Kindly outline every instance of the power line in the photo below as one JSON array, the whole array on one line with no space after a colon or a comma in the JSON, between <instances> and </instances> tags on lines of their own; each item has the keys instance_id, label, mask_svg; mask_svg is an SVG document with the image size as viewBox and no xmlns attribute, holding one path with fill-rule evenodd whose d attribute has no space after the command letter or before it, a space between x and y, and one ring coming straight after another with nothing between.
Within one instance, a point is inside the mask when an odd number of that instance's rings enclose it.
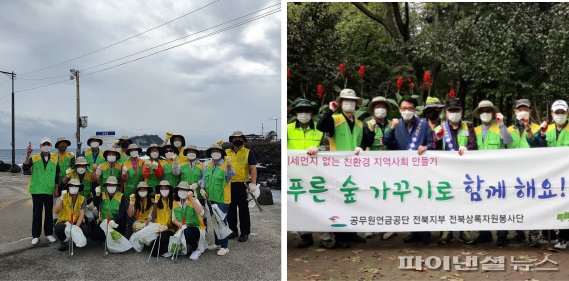
<instances>
[{"instance_id":1,"label":"power line","mask_svg":"<svg viewBox=\"0 0 569 281\"><path fill-rule=\"evenodd\" d=\"M65 75L61 75L52 77L38 78L21 78L19 79L30 81L35 81L48 80L60 78L64 77L68 77L70 75L66 74Z\"/></svg>"},{"instance_id":2,"label":"power line","mask_svg":"<svg viewBox=\"0 0 569 281\"><path fill-rule=\"evenodd\" d=\"M96 65L81 69L81 71L85 71L115 62L126 58L131 57L144 52L178 41L197 34L202 33L208 30L213 29L217 27L225 25L231 22L233 22L259 12L272 8L276 6L280 6L280 2L276 4L272 5L256 11L250 13L233 19L214 26L199 31L179 38L169 41L165 43L148 48L138 52L109 61Z\"/></svg>"},{"instance_id":3,"label":"power line","mask_svg":"<svg viewBox=\"0 0 569 281\"><path fill-rule=\"evenodd\" d=\"M43 85L35 87L25 89L16 91L14 92L16 93L29 91L41 88L53 85L59 84L70 81L69 77L68 79Z\"/></svg>"},{"instance_id":4,"label":"power line","mask_svg":"<svg viewBox=\"0 0 569 281\"><path fill-rule=\"evenodd\" d=\"M34 70L21 74L21 76L37 72L55 67L75 60L97 53L101 51L122 43L139 36L161 27L196 12L214 4L223 0L216 0L196 9L191 11L176 18L168 21L152 28L119 41L96 50L87 53L70 59L68 59L62 62L45 67Z\"/></svg>"}]
</instances>

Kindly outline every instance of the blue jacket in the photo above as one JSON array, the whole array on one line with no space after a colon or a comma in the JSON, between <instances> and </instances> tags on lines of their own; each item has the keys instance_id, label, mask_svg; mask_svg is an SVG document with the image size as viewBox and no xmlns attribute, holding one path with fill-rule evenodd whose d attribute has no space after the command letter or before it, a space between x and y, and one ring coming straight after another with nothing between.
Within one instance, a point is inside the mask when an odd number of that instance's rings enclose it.
<instances>
[{"instance_id":1,"label":"blue jacket","mask_svg":"<svg viewBox=\"0 0 569 281\"><path fill-rule=\"evenodd\" d=\"M435 144L433 132L425 119L414 117L412 121L412 135L409 134L406 127L406 123L401 117L395 129L387 131L383 139L385 146L386 144L389 150L417 150L419 146L426 146L430 149L433 149ZM409 146L415 136L418 136L414 146L410 148ZM417 133L416 128L422 123L419 131Z\"/></svg>"}]
</instances>

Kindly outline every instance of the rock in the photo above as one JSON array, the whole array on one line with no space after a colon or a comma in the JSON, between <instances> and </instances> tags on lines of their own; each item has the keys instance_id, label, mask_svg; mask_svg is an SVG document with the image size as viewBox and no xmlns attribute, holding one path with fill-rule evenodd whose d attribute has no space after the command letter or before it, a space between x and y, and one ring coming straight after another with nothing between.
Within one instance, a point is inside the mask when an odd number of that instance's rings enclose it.
<instances>
[{"instance_id":1,"label":"rock","mask_svg":"<svg viewBox=\"0 0 569 281\"><path fill-rule=\"evenodd\" d=\"M260 205L274 205L272 194L272 193L268 188L262 187L260 189L260 194L257 200Z\"/></svg>"},{"instance_id":2,"label":"rock","mask_svg":"<svg viewBox=\"0 0 569 281\"><path fill-rule=\"evenodd\" d=\"M10 172L13 173L21 173L22 171L21 167L17 166L19 165L14 165L13 167L12 165Z\"/></svg>"},{"instance_id":3,"label":"rock","mask_svg":"<svg viewBox=\"0 0 569 281\"><path fill-rule=\"evenodd\" d=\"M10 170L11 166L10 164L7 164L2 161L0 161L0 172L8 172Z\"/></svg>"}]
</instances>

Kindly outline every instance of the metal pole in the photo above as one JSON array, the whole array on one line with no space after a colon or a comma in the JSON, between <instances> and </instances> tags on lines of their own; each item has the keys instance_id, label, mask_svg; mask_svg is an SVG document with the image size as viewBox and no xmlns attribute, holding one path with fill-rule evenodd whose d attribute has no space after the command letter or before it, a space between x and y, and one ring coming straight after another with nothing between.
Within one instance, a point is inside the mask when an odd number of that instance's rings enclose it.
<instances>
[{"instance_id":1,"label":"metal pole","mask_svg":"<svg viewBox=\"0 0 569 281\"><path fill-rule=\"evenodd\" d=\"M279 118L268 118L271 120L275 120L275 141L279 140L278 139L278 129L277 131L278 126L278 122Z\"/></svg>"},{"instance_id":2,"label":"metal pole","mask_svg":"<svg viewBox=\"0 0 569 281\"><path fill-rule=\"evenodd\" d=\"M75 74L76 82L76 101L77 113L76 128L77 154L76 154L78 157L81 153L81 149L80 128L80 121L81 123L80 114L80 77L79 70L76 70L74 74Z\"/></svg>"},{"instance_id":3,"label":"metal pole","mask_svg":"<svg viewBox=\"0 0 569 281\"><path fill-rule=\"evenodd\" d=\"M20 170L16 168L15 155L15 105L14 84L14 78L15 74L12 70L11 74L12 84L11 102L12 110L12 139L12 163L11 172L14 173Z\"/></svg>"}]
</instances>

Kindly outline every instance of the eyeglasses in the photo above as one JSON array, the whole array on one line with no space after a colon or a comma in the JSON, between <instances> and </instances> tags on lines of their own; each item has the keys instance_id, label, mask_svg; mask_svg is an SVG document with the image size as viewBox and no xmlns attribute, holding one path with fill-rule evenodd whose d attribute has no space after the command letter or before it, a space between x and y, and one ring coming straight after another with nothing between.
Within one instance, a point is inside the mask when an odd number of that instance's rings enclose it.
<instances>
[{"instance_id":1,"label":"eyeglasses","mask_svg":"<svg viewBox=\"0 0 569 281\"><path fill-rule=\"evenodd\" d=\"M406 111L415 111L415 108L413 107L400 107L401 110Z\"/></svg>"}]
</instances>

